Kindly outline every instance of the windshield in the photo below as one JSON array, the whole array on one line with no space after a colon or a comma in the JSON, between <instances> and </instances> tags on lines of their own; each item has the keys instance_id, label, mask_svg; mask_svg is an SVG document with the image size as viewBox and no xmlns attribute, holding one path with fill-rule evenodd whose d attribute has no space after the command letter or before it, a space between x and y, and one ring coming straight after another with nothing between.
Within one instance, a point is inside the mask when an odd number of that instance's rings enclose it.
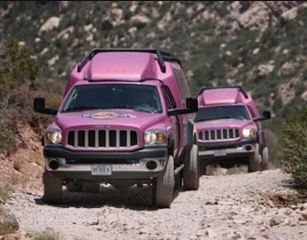
<instances>
[{"instance_id":1,"label":"windshield","mask_svg":"<svg viewBox=\"0 0 307 240\"><path fill-rule=\"evenodd\" d=\"M96 84L92 85L88 85L76 86L72 91L66 101L64 105L63 112L70 112L86 110L99 109L129 109L137 111L145 112L160 113L162 112L161 104L158 92L155 86L142 85L128 84Z\"/></svg>"},{"instance_id":2,"label":"windshield","mask_svg":"<svg viewBox=\"0 0 307 240\"><path fill-rule=\"evenodd\" d=\"M195 122L206 121L214 120L219 119L232 119L249 120L250 118L246 108L245 107L245 106L240 105L242 106L222 106L210 107L200 108L197 113L195 118Z\"/></svg>"}]
</instances>

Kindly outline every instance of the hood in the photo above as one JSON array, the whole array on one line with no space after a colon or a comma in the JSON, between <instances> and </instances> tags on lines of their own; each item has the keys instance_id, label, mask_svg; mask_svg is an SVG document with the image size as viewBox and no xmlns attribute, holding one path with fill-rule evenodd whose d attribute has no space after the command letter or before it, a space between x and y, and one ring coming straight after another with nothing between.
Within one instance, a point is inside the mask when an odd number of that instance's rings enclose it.
<instances>
[{"instance_id":1,"label":"hood","mask_svg":"<svg viewBox=\"0 0 307 240\"><path fill-rule=\"evenodd\" d=\"M242 129L248 126L254 126L254 125L253 121L247 120L229 119L218 119L220 120L215 120L198 122L196 123L196 127L198 130L203 129L209 129L228 128L237 128Z\"/></svg>"},{"instance_id":2,"label":"hood","mask_svg":"<svg viewBox=\"0 0 307 240\"><path fill-rule=\"evenodd\" d=\"M56 123L61 129L65 131L71 128L82 128L87 129L105 126L115 128L131 128L140 129L144 130L153 125L160 122L165 118L165 114L150 113L142 112L138 112L131 110L93 110L89 111L73 112L63 113L59 113L56 119Z\"/></svg>"}]
</instances>

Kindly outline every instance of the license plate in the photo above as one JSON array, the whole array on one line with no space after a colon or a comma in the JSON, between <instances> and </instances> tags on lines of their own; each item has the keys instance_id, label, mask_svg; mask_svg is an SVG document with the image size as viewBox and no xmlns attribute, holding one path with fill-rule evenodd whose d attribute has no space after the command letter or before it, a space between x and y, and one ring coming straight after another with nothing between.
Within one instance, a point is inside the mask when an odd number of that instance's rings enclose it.
<instances>
[{"instance_id":1,"label":"license plate","mask_svg":"<svg viewBox=\"0 0 307 240\"><path fill-rule=\"evenodd\" d=\"M112 170L111 165L93 165L91 168L91 174L95 176L107 176L112 175Z\"/></svg>"},{"instance_id":2,"label":"license plate","mask_svg":"<svg viewBox=\"0 0 307 240\"><path fill-rule=\"evenodd\" d=\"M217 150L214 152L214 156L218 157L219 156L226 156L226 151L224 150Z\"/></svg>"}]
</instances>

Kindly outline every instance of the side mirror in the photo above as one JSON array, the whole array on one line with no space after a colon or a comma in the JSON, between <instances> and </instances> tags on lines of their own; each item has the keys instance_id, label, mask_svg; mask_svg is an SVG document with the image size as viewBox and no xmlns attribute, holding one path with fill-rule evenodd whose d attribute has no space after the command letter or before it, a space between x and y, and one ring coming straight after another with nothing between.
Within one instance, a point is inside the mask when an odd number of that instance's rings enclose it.
<instances>
[{"instance_id":1,"label":"side mirror","mask_svg":"<svg viewBox=\"0 0 307 240\"><path fill-rule=\"evenodd\" d=\"M254 119L254 121L261 121L266 120L271 118L271 112L269 111L263 111L262 116Z\"/></svg>"},{"instance_id":2,"label":"side mirror","mask_svg":"<svg viewBox=\"0 0 307 240\"><path fill-rule=\"evenodd\" d=\"M37 97L39 98L34 98L33 104L33 108L35 112L36 112L52 115L56 115L57 113L57 109L47 108L46 109L45 103L45 99L41 97Z\"/></svg>"},{"instance_id":3,"label":"side mirror","mask_svg":"<svg viewBox=\"0 0 307 240\"><path fill-rule=\"evenodd\" d=\"M42 112L45 108L45 99L41 97L37 97L39 98L34 98L33 107L35 112Z\"/></svg>"},{"instance_id":4,"label":"side mirror","mask_svg":"<svg viewBox=\"0 0 307 240\"><path fill-rule=\"evenodd\" d=\"M198 110L198 102L197 98L187 98L186 101L186 105L187 109L188 109L192 112L197 112Z\"/></svg>"},{"instance_id":5,"label":"side mirror","mask_svg":"<svg viewBox=\"0 0 307 240\"><path fill-rule=\"evenodd\" d=\"M198 111L198 103L197 98L187 98L186 101L186 108L184 109L171 109L168 111L168 115L171 116L185 114L193 113Z\"/></svg>"},{"instance_id":6,"label":"side mirror","mask_svg":"<svg viewBox=\"0 0 307 240\"><path fill-rule=\"evenodd\" d=\"M269 111L263 111L263 113L262 114L265 119L270 119L271 117L271 112Z\"/></svg>"}]
</instances>

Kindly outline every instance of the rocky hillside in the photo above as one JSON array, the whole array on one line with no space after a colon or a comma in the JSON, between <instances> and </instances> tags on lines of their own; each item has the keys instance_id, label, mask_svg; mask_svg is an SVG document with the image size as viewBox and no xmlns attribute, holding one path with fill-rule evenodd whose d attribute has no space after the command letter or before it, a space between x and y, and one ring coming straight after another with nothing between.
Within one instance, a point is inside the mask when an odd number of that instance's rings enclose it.
<instances>
[{"instance_id":1,"label":"rocky hillside","mask_svg":"<svg viewBox=\"0 0 307 240\"><path fill-rule=\"evenodd\" d=\"M192 2L97 2L38 1L34 2L0 2L0 39L15 38L33 53L33 58L37 58L42 78L51 81L58 81L66 78L67 74L75 62L84 56L93 47L151 47L170 50L182 59L189 79L194 92L201 86L241 85L248 90L252 91L261 107L271 109L276 116L283 116L295 106L302 104L307 100L306 82L307 78L307 3L291 1L272 1ZM283 119L279 117L270 123L274 126Z\"/></svg>"}]
</instances>

